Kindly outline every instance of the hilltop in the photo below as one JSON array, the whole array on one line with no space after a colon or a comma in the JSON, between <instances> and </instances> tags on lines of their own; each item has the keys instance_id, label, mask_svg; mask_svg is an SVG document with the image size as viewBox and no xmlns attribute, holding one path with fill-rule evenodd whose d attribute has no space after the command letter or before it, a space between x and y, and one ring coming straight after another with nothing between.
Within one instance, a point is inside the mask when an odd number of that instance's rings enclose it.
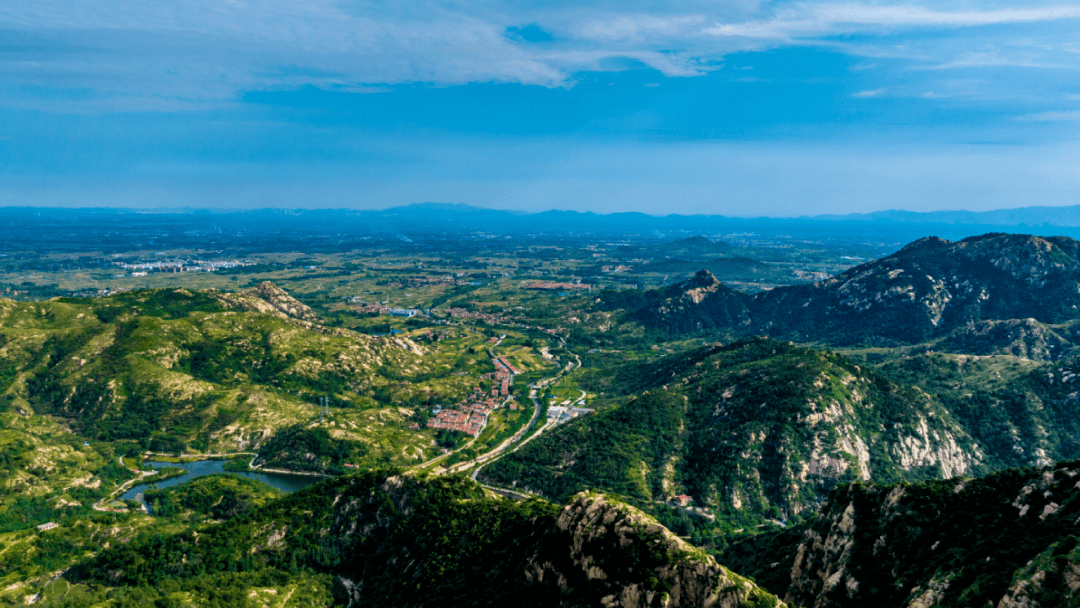
<instances>
[{"instance_id":1,"label":"hilltop","mask_svg":"<svg viewBox=\"0 0 1080 608\"><path fill-rule=\"evenodd\" d=\"M689 280L671 286L660 294L660 299L637 310L632 317L649 327L676 334L719 329L740 330L750 323L747 296L725 286L709 270L702 270Z\"/></svg>"}]
</instances>

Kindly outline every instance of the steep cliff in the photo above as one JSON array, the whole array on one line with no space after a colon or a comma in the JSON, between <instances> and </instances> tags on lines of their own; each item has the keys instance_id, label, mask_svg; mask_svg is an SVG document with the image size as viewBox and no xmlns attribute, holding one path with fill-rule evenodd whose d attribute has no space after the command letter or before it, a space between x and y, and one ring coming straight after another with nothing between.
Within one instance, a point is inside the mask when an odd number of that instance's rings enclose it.
<instances>
[{"instance_id":1,"label":"steep cliff","mask_svg":"<svg viewBox=\"0 0 1080 608\"><path fill-rule=\"evenodd\" d=\"M1007 356L976 356L932 353L894 360L881 366L880 372L897 382L915 386L933 397L978 441L985 455L985 464L994 469L1024 466L1046 466L1054 462L1080 457L1080 360L1072 358L1050 363L1043 363Z\"/></svg>"}]
</instances>

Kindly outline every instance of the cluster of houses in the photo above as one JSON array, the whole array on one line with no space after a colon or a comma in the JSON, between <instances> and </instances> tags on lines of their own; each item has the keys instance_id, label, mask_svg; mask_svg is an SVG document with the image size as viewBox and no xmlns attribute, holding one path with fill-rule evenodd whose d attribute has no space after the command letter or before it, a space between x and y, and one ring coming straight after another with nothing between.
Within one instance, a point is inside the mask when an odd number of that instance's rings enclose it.
<instances>
[{"instance_id":1,"label":"cluster of houses","mask_svg":"<svg viewBox=\"0 0 1080 608\"><path fill-rule=\"evenodd\" d=\"M434 411L435 417L428 420L426 426L430 428L454 430L462 432L474 437L478 436L486 425L489 413L498 407L499 403L494 396L485 398L480 388L476 386L473 395L451 408L438 408Z\"/></svg>"},{"instance_id":2,"label":"cluster of houses","mask_svg":"<svg viewBox=\"0 0 1080 608\"><path fill-rule=\"evenodd\" d=\"M429 419L425 425L429 428L455 430L475 437L479 435L487 423L489 414L501 405L499 399L509 395L509 387L515 374L521 373L504 357L498 357L492 360L496 371L490 376L497 384L493 383L490 396L485 396L481 387L474 387L472 395L452 407L434 409L434 418ZM516 409L516 405L511 404L511 409Z\"/></svg>"},{"instance_id":3,"label":"cluster of houses","mask_svg":"<svg viewBox=\"0 0 1080 608\"><path fill-rule=\"evenodd\" d=\"M509 387L512 382L513 376L521 372L515 369L505 357L498 357L492 361L495 367L494 380L499 383L499 387L493 384L491 391L493 397L498 396L504 397L509 395Z\"/></svg>"}]
</instances>

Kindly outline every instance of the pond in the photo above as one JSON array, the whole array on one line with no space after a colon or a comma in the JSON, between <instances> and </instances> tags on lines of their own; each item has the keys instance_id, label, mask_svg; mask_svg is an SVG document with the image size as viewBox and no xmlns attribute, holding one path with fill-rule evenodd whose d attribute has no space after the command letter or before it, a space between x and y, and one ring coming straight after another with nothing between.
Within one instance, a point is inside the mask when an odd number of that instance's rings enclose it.
<instances>
[{"instance_id":1,"label":"pond","mask_svg":"<svg viewBox=\"0 0 1080 608\"><path fill-rule=\"evenodd\" d=\"M146 507L143 497L145 490L152 486L160 489L181 484L202 476L224 473L240 476L259 481L286 493L291 493L313 484L325 478L315 476L275 473L237 472L225 471L223 467L227 461L215 460L204 460L184 463L176 463L153 461L147 462L155 469L171 467L176 468L182 468L188 473L158 482L153 482L135 485L122 494L119 498L127 500L137 500Z\"/></svg>"}]
</instances>

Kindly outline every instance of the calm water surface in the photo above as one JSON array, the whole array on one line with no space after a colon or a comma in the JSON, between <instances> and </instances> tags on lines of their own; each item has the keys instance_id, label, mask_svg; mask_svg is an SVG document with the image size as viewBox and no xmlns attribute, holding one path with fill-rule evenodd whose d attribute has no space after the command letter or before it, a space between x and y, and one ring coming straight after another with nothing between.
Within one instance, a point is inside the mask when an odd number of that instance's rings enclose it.
<instances>
[{"instance_id":1,"label":"calm water surface","mask_svg":"<svg viewBox=\"0 0 1080 608\"><path fill-rule=\"evenodd\" d=\"M231 472L225 471L223 467L226 461L210 460L181 463L173 463L154 461L148 463L155 469L171 467L183 468L188 473L162 481L136 485L129 489L121 495L120 499L137 500L144 503L141 495L151 486L162 488L178 485L202 476L225 473L244 477L262 482L286 493L291 493L318 482L323 478L313 476L273 473Z\"/></svg>"}]
</instances>

